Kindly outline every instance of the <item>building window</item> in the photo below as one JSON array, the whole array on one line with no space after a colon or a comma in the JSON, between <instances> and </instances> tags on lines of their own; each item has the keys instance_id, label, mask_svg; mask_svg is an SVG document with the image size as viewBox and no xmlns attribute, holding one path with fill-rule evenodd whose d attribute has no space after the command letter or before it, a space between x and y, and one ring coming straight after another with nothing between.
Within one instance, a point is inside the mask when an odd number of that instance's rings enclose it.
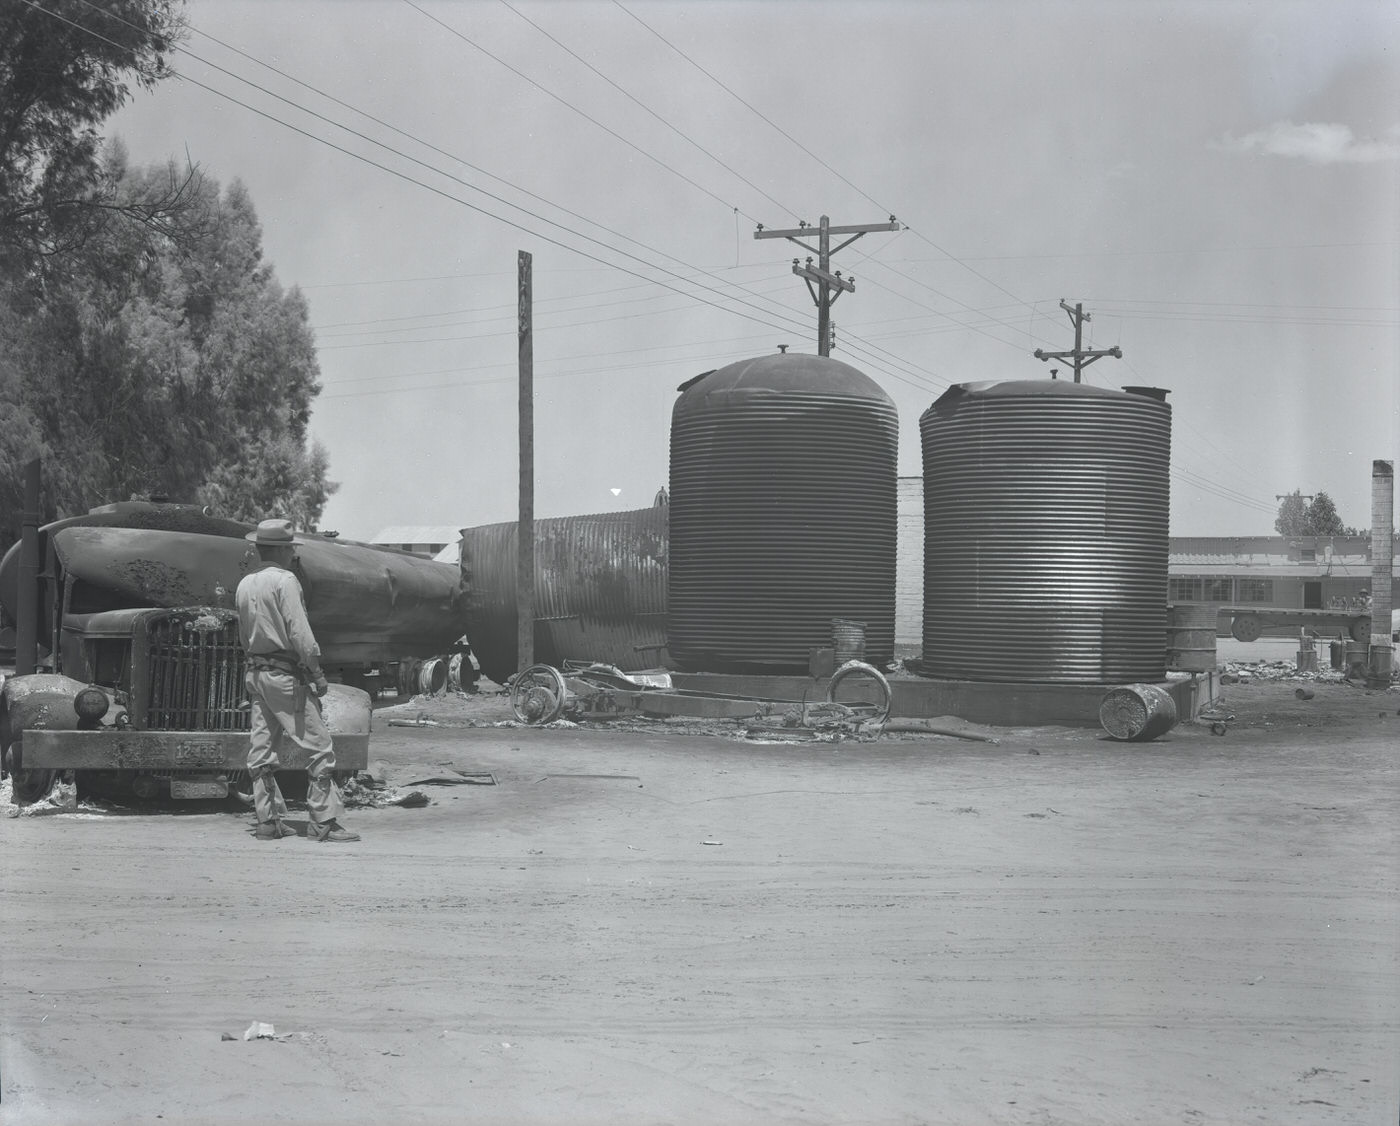
<instances>
[{"instance_id":1,"label":"building window","mask_svg":"<svg viewBox=\"0 0 1400 1126\"><path fill-rule=\"evenodd\" d=\"M1213 602L1228 602L1232 600L1232 579L1226 577L1222 578L1218 577L1203 580L1205 588L1204 601Z\"/></svg>"},{"instance_id":2,"label":"building window","mask_svg":"<svg viewBox=\"0 0 1400 1126\"><path fill-rule=\"evenodd\" d=\"M1273 581L1268 579L1241 579L1239 585L1239 601L1244 602L1273 602Z\"/></svg>"},{"instance_id":3,"label":"building window","mask_svg":"<svg viewBox=\"0 0 1400 1126\"><path fill-rule=\"evenodd\" d=\"M1316 548L1300 548L1300 558L1302 562L1316 562Z\"/></svg>"},{"instance_id":4,"label":"building window","mask_svg":"<svg viewBox=\"0 0 1400 1126\"><path fill-rule=\"evenodd\" d=\"M1186 602L1199 600L1199 581L1192 577L1170 577L1169 582L1169 597L1172 602Z\"/></svg>"}]
</instances>

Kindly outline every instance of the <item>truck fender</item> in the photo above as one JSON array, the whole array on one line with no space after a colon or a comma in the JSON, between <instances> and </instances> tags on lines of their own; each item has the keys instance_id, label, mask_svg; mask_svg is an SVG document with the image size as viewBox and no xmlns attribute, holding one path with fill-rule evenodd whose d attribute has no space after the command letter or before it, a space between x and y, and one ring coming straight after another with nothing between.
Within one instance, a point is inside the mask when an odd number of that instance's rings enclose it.
<instances>
[{"instance_id":1,"label":"truck fender","mask_svg":"<svg viewBox=\"0 0 1400 1126\"><path fill-rule=\"evenodd\" d=\"M72 704L75 697L87 684L59 674L37 673L7 678L0 690L0 745L7 749L19 743L23 729L77 730L79 720Z\"/></svg>"}]
</instances>

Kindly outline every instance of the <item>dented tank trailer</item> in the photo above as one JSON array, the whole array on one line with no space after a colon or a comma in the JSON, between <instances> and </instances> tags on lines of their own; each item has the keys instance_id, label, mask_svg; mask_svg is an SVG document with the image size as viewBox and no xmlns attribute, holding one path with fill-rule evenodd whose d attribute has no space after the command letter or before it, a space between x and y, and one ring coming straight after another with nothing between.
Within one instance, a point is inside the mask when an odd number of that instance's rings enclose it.
<instances>
[{"instance_id":1,"label":"dented tank trailer","mask_svg":"<svg viewBox=\"0 0 1400 1126\"><path fill-rule=\"evenodd\" d=\"M253 526L211 516L198 507L157 502L125 502L46 525L37 534L38 581L22 591L22 540L0 560L0 602L11 617L20 620L22 598L32 601L37 646L48 654L39 672L9 678L0 689L0 749L18 801L44 797L59 774L71 771L123 782L140 795L168 790L175 797L220 797L243 776L249 720L234 598L238 582L258 560L246 536ZM446 654L465 632L458 571L448 564L397 550L310 534L298 539L297 565L326 673L335 683L323 704L343 771L366 766L371 688L376 674L402 660ZM293 771L306 768L293 753L284 765Z\"/></svg>"},{"instance_id":2,"label":"dented tank trailer","mask_svg":"<svg viewBox=\"0 0 1400 1126\"><path fill-rule=\"evenodd\" d=\"M660 503L648 509L534 520L535 608L533 643L535 660L558 667L571 660L603 662L630 673L666 664L668 507ZM467 633L482 673L501 684L518 670L517 595L518 525L514 521L463 529L461 545L462 581L467 601Z\"/></svg>"}]
</instances>

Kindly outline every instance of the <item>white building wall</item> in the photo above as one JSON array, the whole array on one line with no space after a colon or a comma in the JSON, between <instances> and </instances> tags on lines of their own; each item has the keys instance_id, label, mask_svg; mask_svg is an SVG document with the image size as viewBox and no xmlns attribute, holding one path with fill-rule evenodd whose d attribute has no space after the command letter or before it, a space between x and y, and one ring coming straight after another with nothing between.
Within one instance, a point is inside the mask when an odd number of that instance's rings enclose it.
<instances>
[{"instance_id":1,"label":"white building wall","mask_svg":"<svg viewBox=\"0 0 1400 1126\"><path fill-rule=\"evenodd\" d=\"M921 477L900 477L897 483L897 523L895 609L895 645L922 646L924 539L923 481Z\"/></svg>"}]
</instances>

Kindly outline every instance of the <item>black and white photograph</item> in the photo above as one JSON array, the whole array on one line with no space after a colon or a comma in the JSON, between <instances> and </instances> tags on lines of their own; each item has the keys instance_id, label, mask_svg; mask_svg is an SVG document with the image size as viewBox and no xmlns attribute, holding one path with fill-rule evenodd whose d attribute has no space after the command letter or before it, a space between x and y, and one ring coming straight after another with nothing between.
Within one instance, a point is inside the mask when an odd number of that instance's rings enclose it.
<instances>
[{"instance_id":1,"label":"black and white photograph","mask_svg":"<svg viewBox=\"0 0 1400 1126\"><path fill-rule=\"evenodd\" d=\"M1400 5L1373 0L0 0L0 1119L6 1126L476 1124L484 1126L1366 1126L1400 1121L1400 685L1394 470L1400 443Z\"/></svg>"}]
</instances>

